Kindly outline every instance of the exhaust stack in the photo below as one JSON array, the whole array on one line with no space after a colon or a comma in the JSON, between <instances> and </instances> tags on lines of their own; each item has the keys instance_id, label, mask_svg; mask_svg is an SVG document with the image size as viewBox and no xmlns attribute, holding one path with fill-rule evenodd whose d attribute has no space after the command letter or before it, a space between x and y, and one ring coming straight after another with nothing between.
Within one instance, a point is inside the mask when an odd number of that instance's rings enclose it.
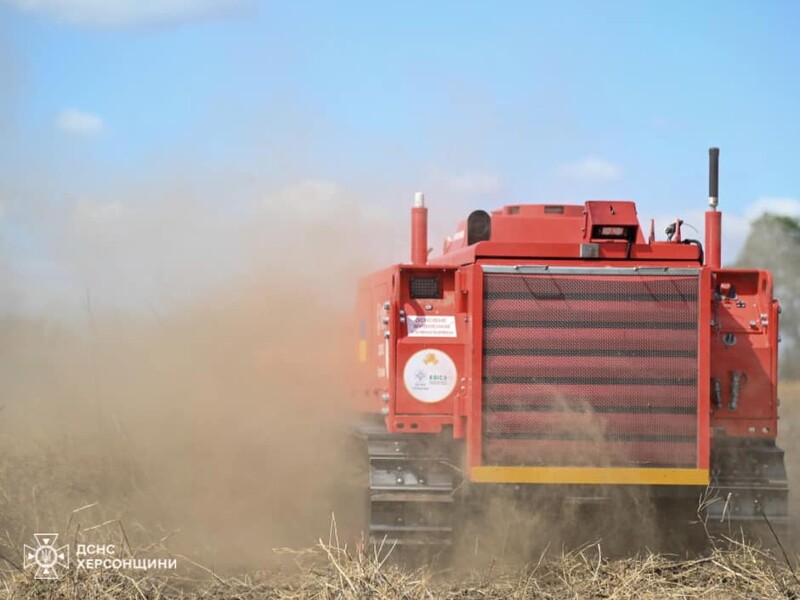
<instances>
[{"instance_id":1,"label":"exhaust stack","mask_svg":"<svg viewBox=\"0 0 800 600\"><path fill-rule=\"evenodd\" d=\"M718 205L718 190L719 168L719 148L713 147L709 149L709 206L712 210L716 210Z\"/></svg>"},{"instance_id":2,"label":"exhaust stack","mask_svg":"<svg viewBox=\"0 0 800 600\"><path fill-rule=\"evenodd\" d=\"M427 209L425 206L425 198L422 192L415 193L413 206L411 212L411 262L415 265L423 265L427 264L428 252L428 238Z\"/></svg>"},{"instance_id":3,"label":"exhaust stack","mask_svg":"<svg viewBox=\"0 0 800 600\"><path fill-rule=\"evenodd\" d=\"M713 147L709 149L709 209L705 214L705 235L706 265L715 269L721 268L721 214L717 209L718 204L719 148Z\"/></svg>"}]
</instances>

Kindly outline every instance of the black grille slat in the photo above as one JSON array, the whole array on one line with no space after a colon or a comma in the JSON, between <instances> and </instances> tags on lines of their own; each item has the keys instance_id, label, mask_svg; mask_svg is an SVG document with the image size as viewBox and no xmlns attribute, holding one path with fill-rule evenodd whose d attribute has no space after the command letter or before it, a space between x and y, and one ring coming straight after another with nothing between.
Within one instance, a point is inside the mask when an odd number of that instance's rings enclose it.
<instances>
[{"instance_id":1,"label":"black grille slat","mask_svg":"<svg viewBox=\"0 0 800 600\"><path fill-rule=\"evenodd\" d=\"M586 413L593 414L609 413L614 414L648 414L659 415L676 414L691 415L696 414L696 408L676 406L669 407L655 406L613 406L583 407L577 404L572 406L570 412L580 414ZM493 404L484 407L484 412L563 412L563 405L525 405L503 404Z\"/></svg>"},{"instance_id":2,"label":"black grille slat","mask_svg":"<svg viewBox=\"0 0 800 600\"><path fill-rule=\"evenodd\" d=\"M643 442L690 443L696 441L696 435L690 435L685 436L673 435L624 434L609 434L604 436L602 440L623 441L631 442L638 441ZM525 433L487 433L484 437L489 440L549 440L572 441L585 441L586 438L576 434L547 434Z\"/></svg>"},{"instance_id":3,"label":"black grille slat","mask_svg":"<svg viewBox=\"0 0 800 600\"><path fill-rule=\"evenodd\" d=\"M484 323L484 327L537 328L561 328L616 329L641 329L646 330L657 329L696 330L696 323L692 322L637 322L633 323L620 321L521 321L517 320L511 321L499 321L490 319Z\"/></svg>"},{"instance_id":4,"label":"black grille slat","mask_svg":"<svg viewBox=\"0 0 800 600\"><path fill-rule=\"evenodd\" d=\"M483 378L483 382L517 384L529 384L533 383L544 384L580 384L603 385L652 385L663 386L667 385L688 386L696 386L697 380L693 378L676 378L672 379L662 378L604 378L578 377L510 377L494 376Z\"/></svg>"},{"instance_id":5,"label":"black grille slat","mask_svg":"<svg viewBox=\"0 0 800 600\"><path fill-rule=\"evenodd\" d=\"M685 302L697 300L697 296L693 294L686 295L676 294L622 294L613 292L592 294L582 292L551 294L538 294L527 292L490 292L484 291L484 299L533 300L585 300L618 302L641 301L676 301Z\"/></svg>"},{"instance_id":6,"label":"black grille slat","mask_svg":"<svg viewBox=\"0 0 800 600\"><path fill-rule=\"evenodd\" d=\"M537 348L492 348L484 351L484 356L559 356L588 357L611 356L623 357L696 358L697 354L696 350L664 349L625 350L583 349Z\"/></svg>"}]
</instances>

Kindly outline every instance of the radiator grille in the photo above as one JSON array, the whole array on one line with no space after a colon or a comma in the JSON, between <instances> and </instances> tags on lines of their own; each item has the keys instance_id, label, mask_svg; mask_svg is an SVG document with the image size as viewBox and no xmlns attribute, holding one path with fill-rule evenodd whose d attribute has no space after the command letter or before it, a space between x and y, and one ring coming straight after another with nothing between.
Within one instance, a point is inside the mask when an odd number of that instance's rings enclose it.
<instances>
[{"instance_id":1,"label":"radiator grille","mask_svg":"<svg viewBox=\"0 0 800 600\"><path fill-rule=\"evenodd\" d=\"M483 460L485 465L570 466L693 467L697 466L698 280L697 275L600 275L577 272L568 274L484 273Z\"/></svg>"}]
</instances>

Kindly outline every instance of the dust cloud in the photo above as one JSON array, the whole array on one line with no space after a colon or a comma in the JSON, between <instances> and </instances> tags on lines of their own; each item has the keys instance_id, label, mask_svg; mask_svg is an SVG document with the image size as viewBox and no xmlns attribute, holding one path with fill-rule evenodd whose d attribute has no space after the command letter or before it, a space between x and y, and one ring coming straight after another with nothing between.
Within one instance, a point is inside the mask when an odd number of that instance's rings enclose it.
<instances>
[{"instance_id":1,"label":"dust cloud","mask_svg":"<svg viewBox=\"0 0 800 600\"><path fill-rule=\"evenodd\" d=\"M164 539L165 548L217 568L257 567L273 563L277 546L304 547L327 535L332 512L343 509L339 489L348 418L349 373L356 351L351 322L356 279L380 253L369 245L390 235L380 219L366 216L357 203L327 189L321 201L317 184L284 191L283 206L215 222L216 213L197 214L199 208L186 201L135 209L122 203L73 207L84 229L60 232L70 272L89 276L76 310L4 315L0 321L0 374L3 384L0 418L0 512L3 516L3 556L16 556L33 532L58 531L74 542L97 543L117 537L123 528L132 545L139 547ZM169 270L159 281L172 292L172 301L155 303L138 297L137 260L153 262L161 252ZM225 253L246 263L222 272L212 259ZM191 248L218 245L197 253L199 264L192 260ZM115 288L134 297L114 299ZM202 285L204 267L212 284ZM175 262L175 253L185 252L184 260Z\"/></svg>"},{"instance_id":2,"label":"dust cloud","mask_svg":"<svg viewBox=\"0 0 800 600\"><path fill-rule=\"evenodd\" d=\"M70 283L43 294L43 282L18 294L16 301L37 310L8 310L0 320L0 512L3 516L0 554L14 557L35 531L58 531L72 541L95 543L117 539L122 528L133 547L164 540L165 548L219 569L253 569L275 564L277 547L304 548L327 536L332 512L345 519L355 500L341 494L351 470L346 452L351 368L355 352L351 323L356 277L403 255L396 250L406 248L406 226L331 183L308 181L274 190L224 210L207 201L196 202L189 191L174 188L144 202L79 200L44 213L42 228L61 267L53 285L67 275ZM464 565L497 557L535 559L541 551L603 539L604 548L630 551L635 536L656 550L661 537L670 537L650 497L621 497L600 506L600 519L576 505L556 513L541 499L498 495L484 500L463 540ZM792 426L796 386L785 386L781 440L794 457ZM18 291L22 286L3 262L1 289ZM604 507L622 509L616 521ZM787 459L791 476L796 472L794 458ZM577 531L581 539L568 539L568 531Z\"/></svg>"},{"instance_id":3,"label":"dust cloud","mask_svg":"<svg viewBox=\"0 0 800 600\"><path fill-rule=\"evenodd\" d=\"M800 438L797 431L800 418L800 382L796 381L784 381L779 384L778 394L779 398L779 415L777 444L785 453L785 463L789 485L789 516L790 520L789 533L789 539L784 541L796 554L800 554L800 495L797 490L800 485Z\"/></svg>"}]
</instances>

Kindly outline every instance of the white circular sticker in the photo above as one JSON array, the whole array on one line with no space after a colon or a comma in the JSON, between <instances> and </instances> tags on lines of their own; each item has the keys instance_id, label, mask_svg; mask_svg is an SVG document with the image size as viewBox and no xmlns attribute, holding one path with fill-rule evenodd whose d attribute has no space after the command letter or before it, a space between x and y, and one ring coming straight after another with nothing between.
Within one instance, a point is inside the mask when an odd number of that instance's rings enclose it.
<instances>
[{"instance_id":1,"label":"white circular sticker","mask_svg":"<svg viewBox=\"0 0 800 600\"><path fill-rule=\"evenodd\" d=\"M425 403L437 403L449 396L455 387L457 376L457 369L452 359L442 351L434 349L427 349L415 353L407 362L404 369L404 381L407 391L416 399Z\"/></svg>"}]
</instances>

